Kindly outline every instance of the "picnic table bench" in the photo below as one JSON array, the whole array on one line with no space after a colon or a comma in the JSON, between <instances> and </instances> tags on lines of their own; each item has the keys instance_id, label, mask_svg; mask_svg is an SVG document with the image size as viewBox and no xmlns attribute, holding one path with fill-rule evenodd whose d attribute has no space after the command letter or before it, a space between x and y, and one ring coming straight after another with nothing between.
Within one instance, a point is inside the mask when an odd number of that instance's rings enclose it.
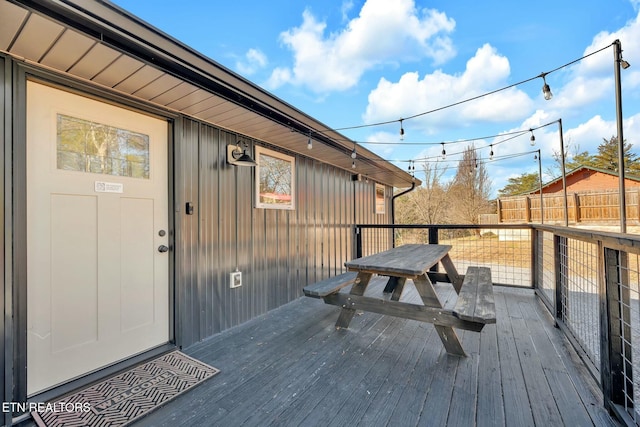
<instances>
[{"instance_id":1,"label":"picnic table bench","mask_svg":"<svg viewBox=\"0 0 640 427\"><path fill-rule=\"evenodd\" d=\"M342 307L336 324L336 328L347 328L357 309L427 322L433 323L446 350L450 354L461 356L466 355L453 328L479 332L485 325L496 321L495 308L490 268L484 267L469 267L464 278L459 275L448 254L451 245L410 244L344 263L349 271L307 286L303 290L306 296L323 299L325 303ZM453 309L445 309L439 299L428 274L429 269L438 263L441 263L458 296ZM364 295L373 274L388 276L389 280L385 291L391 292L391 299L384 299ZM399 301L407 279L411 279L422 300L423 305ZM350 284L354 284L349 293L339 291Z\"/></svg>"}]
</instances>

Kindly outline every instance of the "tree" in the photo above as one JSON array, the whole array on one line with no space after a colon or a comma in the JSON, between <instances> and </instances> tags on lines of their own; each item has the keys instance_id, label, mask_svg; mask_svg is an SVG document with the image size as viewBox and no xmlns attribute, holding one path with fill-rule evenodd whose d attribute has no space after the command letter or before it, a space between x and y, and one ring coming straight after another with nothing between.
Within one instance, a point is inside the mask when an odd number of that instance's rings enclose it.
<instances>
[{"instance_id":1,"label":"tree","mask_svg":"<svg viewBox=\"0 0 640 427\"><path fill-rule=\"evenodd\" d=\"M517 177L508 178L508 184L498 191L498 196L503 197L517 195L533 191L539 189L539 176L537 172L533 173L523 173Z\"/></svg>"},{"instance_id":2,"label":"tree","mask_svg":"<svg viewBox=\"0 0 640 427\"><path fill-rule=\"evenodd\" d=\"M399 223L412 224L440 224L445 222L447 204L447 195L449 188L449 184L441 180L447 168L437 162L435 163L427 163L422 167L425 175L422 186L398 200L396 204L396 218Z\"/></svg>"},{"instance_id":3,"label":"tree","mask_svg":"<svg viewBox=\"0 0 640 427\"><path fill-rule=\"evenodd\" d=\"M459 163L457 171L452 183L450 193L450 204L452 208L451 215L455 221L465 224L479 224L479 214L491 212L491 204L489 200L491 189L491 181L489 177L484 163L477 161L476 156L475 148L472 144L464 150L462 159Z\"/></svg>"},{"instance_id":4,"label":"tree","mask_svg":"<svg viewBox=\"0 0 640 427\"><path fill-rule=\"evenodd\" d=\"M619 149L618 144L618 140L616 136L612 136L609 140L603 137L603 142L598 147L598 153L593 158L594 167L618 172ZM623 145L625 168L625 172L640 171L640 161L637 155L631 152L631 149L633 145L625 141Z\"/></svg>"},{"instance_id":5,"label":"tree","mask_svg":"<svg viewBox=\"0 0 640 427\"><path fill-rule=\"evenodd\" d=\"M567 172L581 166L595 167L593 164L593 156L587 151L580 151L580 147L579 144L575 144L571 141L568 141L565 145L565 168ZM562 164L561 151L553 149L552 157L556 163L546 168L546 174L555 177L562 175L561 166Z\"/></svg>"}]
</instances>

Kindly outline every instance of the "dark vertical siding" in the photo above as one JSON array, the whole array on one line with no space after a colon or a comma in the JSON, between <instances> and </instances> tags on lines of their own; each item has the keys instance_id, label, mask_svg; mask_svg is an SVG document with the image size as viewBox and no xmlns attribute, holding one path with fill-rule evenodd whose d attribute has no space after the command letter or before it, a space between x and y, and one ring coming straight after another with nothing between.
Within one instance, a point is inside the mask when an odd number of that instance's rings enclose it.
<instances>
[{"instance_id":1,"label":"dark vertical siding","mask_svg":"<svg viewBox=\"0 0 640 427\"><path fill-rule=\"evenodd\" d=\"M285 304L302 295L302 288L307 284L343 272L345 262L353 257L353 223L387 222L390 215L375 215L374 183L370 181L352 181L352 173L296 154L296 210L258 209L254 207L255 187L254 168L229 166L226 162L226 146L240 140L249 144L253 153L257 142L197 121L182 119L181 140L176 142L176 207L181 210L176 213L176 287L178 344L187 346ZM229 274L237 269L242 272L243 285L238 288L230 289ZM189 200L196 204L196 215L185 215L184 206Z\"/></svg>"},{"instance_id":2,"label":"dark vertical siding","mask_svg":"<svg viewBox=\"0 0 640 427\"><path fill-rule=\"evenodd\" d=\"M356 210L355 219L355 224L391 224L392 187L385 187L385 205L386 209L385 214L377 214L375 211L375 181L364 178L360 181L355 182L356 194L356 200L354 204ZM388 230L365 229L363 232L363 254L365 255L385 250L390 248L392 243L392 232Z\"/></svg>"},{"instance_id":3,"label":"dark vertical siding","mask_svg":"<svg viewBox=\"0 0 640 427\"><path fill-rule=\"evenodd\" d=\"M199 265L200 312L203 314L200 319L200 329L203 335L208 336L221 329L221 321L220 312L208 309L207 305L209 301L219 300L221 296L219 284L221 280L220 263L220 255L218 243L220 232L219 220L220 216L220 175L221 161L225 161L221 153L219 141L219 130L200 124L199 171L200 176L199 207L200 218L199 225L199 246L200 250Z\"/></svg>"},{"instance_id":4,"label":"dark vertical siding","mask_svg":"<svg viewBox=\"0 0 640 427\"><path fill-rule=\"evenodd\" d=\"M176 145L176 171L175 175L176 201L176 297L177 338L178 344L189 344L197 341L201 338L200 321L200 305L198 281L198 241L200 208L198 204L198 156L200 125L196 122L189 120L182 120L181 136ZM193 215L185 215L186 203L193 203L195 208Z\"/></svg>"}]
</instances>

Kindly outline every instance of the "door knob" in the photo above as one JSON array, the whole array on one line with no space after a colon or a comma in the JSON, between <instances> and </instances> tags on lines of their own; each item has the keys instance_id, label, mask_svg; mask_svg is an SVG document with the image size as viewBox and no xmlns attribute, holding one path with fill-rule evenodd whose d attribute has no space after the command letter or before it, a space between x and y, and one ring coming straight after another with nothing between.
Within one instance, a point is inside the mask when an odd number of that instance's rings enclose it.
<instances>
[{"instance_id":1,"label":"door knob","mask_svg":"<svg viewBox=\"0 0 640 427\"><path fill-rule=\"evenodd\" d=\"M169 251L169 247L168 247L164 245L160 245L158 248L158 250L160 253L164 253Z\"/></svg>"}]
</instances>

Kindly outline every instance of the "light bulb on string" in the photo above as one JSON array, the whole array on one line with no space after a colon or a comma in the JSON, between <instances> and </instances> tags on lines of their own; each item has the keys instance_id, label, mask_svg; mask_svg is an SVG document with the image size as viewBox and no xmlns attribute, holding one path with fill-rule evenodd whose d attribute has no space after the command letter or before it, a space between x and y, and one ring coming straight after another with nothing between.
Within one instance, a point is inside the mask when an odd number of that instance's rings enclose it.
<instances>
[{"instance_id":1,"label":"light bulb on string","mask_svg":"<svg viewBox=\"0 0 640 427\"><path fill-rule=\"evenodd\" d=\"M446 153L444 143L440 143L442 144L442 158L443 160L446 159Z\"/></svg>"},{"instance_id":2,"label":"light bulb on string","mask_svg":"<svg viewBox=\"0 0 640 427\"><path fill-rule=\"evenodd\" d=\"M356 164L355 161L356 160L352 161L352 169L355 169L356 168Z\"/></svg>"},{"instance_id":3,"label":"light bulb on string","mask_svg":"<svg viewBox=\"0 0 640 427\"><path fill-rule=\"evenodd\" d=\"M400 119L400 139L403 140L404 140L404 136L405 132L403 126L403 119Z\"/></svg>"},{"instance_id":4,"label":"light bulb on string","mask_svg":"<svg viewBox=\"0 0 640 427\"><path fill-rule=\"evenodd\" d=\"M547 83L545 77L547 73L542 73L541 75L543 79L543 86L542 90L545 100L549 100L552 99L553 95L550 89L550 87Z\"/></svg>"},{"instance_id":5,"label":"light bulb on string","mask_svg":"<svg viewBox=\"0 0 640 427\"><path fill-rule=\"evenodd\" d=\"M414 171L415 169L413 165L413 160L410 160L409 162L408 173L414 176Z\"/></svg>"},{"instance_id":6,"label":"light bulb on string","mask_svg":"<svg viewBox=\"0 0 640 427\"><path fill-rule=\"evenodd\" d=\"M493 160L494 154L493 147L491 143L490 147L490 151L489 158L491 160Z\"/></svg>"},{"instance_id":7,"label":"light bulb on string","mask_svg":"<svg viewBox=\"0 0 640 427\"><path fill-rule=\"evenodd\" d=\"M530 129L531 134L530 141L530 145L533 146L535 145L535 140L536 142L535 136L533 132L533 129Z\"/></svg>"},{"instance_id":8,"label":"light bulb on string","mask_svg":"<svg viewBox=\"0 0 640 427\"><path fill-rule=\"evenodd\" d=\"M313 146L311 137L309 137L307 146L308 150L312 150Z\"/></svg>"},{"instance_id":9,"label":"light bulb on string","mask_svg":"<svg viewBox=\"0 0 640 427\"><path fill-rule=\"evenodd\" d=\"M352 159L356 159L357 155L356 150L356 146L354 143L354 147L353 150L351 154L351 157Z\"/></svg>"}]
</instances>

